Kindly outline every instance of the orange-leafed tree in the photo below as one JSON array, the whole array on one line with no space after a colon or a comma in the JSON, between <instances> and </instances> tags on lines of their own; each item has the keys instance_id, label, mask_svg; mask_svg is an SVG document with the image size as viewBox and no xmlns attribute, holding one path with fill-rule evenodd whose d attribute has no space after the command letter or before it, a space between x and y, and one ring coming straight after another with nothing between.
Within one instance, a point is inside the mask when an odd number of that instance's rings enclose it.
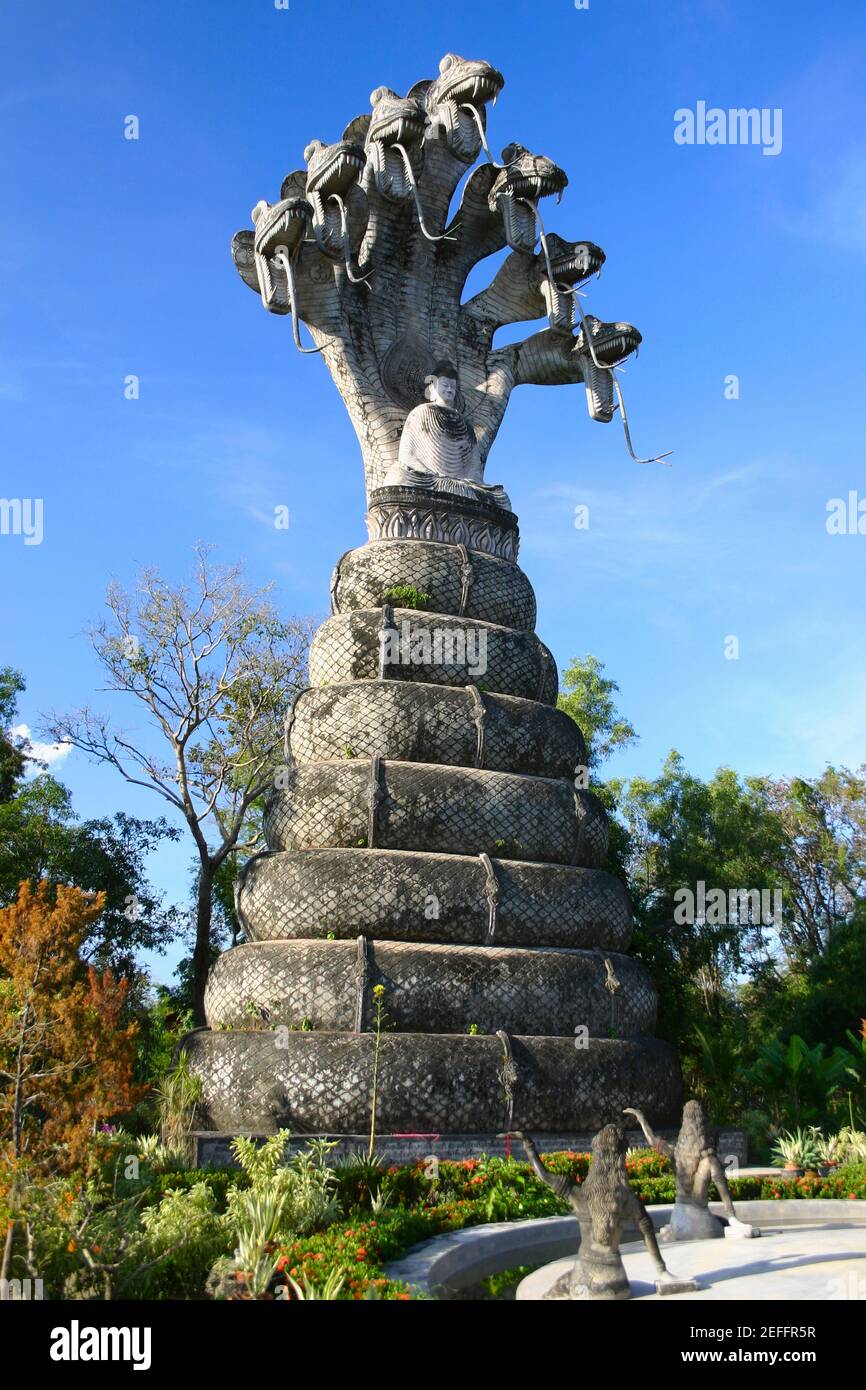
<instances>
[{"instance_id":1,"label":"orange-leafed tree","mask_svg":"<svg viewBox=\"0 0 866 1390\"><path fill-rule=\"evenodd\" d=\"M89 927L103 909L104 896L44 881L21 884L16 901L0 911L0 1136L7 1161L15 1166L21 1159L66 1169L84 1161L88 1141L100 1123L130 1109L140 1095L132 1080L138 1026L122 1019L128 983L86 967L78 952Z\"/></svg>"}]
</instances>

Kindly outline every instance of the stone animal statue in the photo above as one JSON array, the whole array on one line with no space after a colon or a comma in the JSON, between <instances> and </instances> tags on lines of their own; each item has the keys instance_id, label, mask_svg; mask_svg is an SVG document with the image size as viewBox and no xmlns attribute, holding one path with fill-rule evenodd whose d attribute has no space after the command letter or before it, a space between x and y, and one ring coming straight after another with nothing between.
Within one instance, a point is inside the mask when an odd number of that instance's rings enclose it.
<instances>
[{"instance_id":1,"label":"stone animal statue","mask_svg":"<svg viewBox=\"0 0 866 1390\"><path fill-rule=\"evenodd\" d=\"M538 202L563 195L568 176L550 159L514 142L503 149L501 164L492 160L486 140L487 109L505 85L502 75L487 62L445 54L436 79L417 82L404 98L385 86L372 92L370 113L355 117L335 143L308 142L305 166L284 179L278 202L256 204L253 229L237 233L231 246L237 270L270 312L291 315L295 344L304 352L320 352L347 408L362 449L368 494L378 489L397 460L406 416L425 401L425 384L438 360L454 362L466 421L476 438L478 467L482 471L515 386L585 384L591 419L606 423L623 404L613 368L636 350L641 335L628 324L602 324L589 335L576 288L601 268L605 254L591 242L568 242L544 232ZM476 263L506 248L512 251L487 290L462 305L463 286ZM549 327L519 342L494 348L493 335L497 326L544 317ZM450 211L453 193L483 151L488 159L468 175L456 216ZM302 348L299 323L307 325L314 345Z\"/></svg>"},{"instance_id":2,"label":"stone animal statue","mask_svg":"<svg viewBox=\"0 0 866 1390\"><path fill-rule=\"evenodd\" d=\"M681 1126L676 1146L656 1136L640 1111L631 1107L623 1111L637 1118L649 1145L671 1161L675 1170L675 1202L669 1225L662 1229L661 1239L679 1241L712 1238L727 1235L746 1238L760 1233L736 1217L723 1165L720 1160L703 1109L697 1100L689 1100L684 1107ZM715 1183L726 1213L725 1221L709 1212L708 1191L711 1181Z\"/></svg>"},{"instance_id":3,"label":"stone animal statue","mask_svg":"<svg viewBox=\"0 0 866 1390\"><path fill-rule=\"evenodd\" d=\"M628 1183L625 1165L625 1142L622 1130L610 1124L596 1134L592 1143L592 1161L586 1181L578 1183L566 1175L556 1175L546 1169L531 1138L518 1132L535 1174L559 1196L569 1202L580 1226L581 1240L577 1259L568 1281L568 1298L622 1300L631 1297L631 1290L619 1249L623 1231L629 1225L637 1225L657 1272L656 1287L659 1294L694 1291L699 1287L694 1280L679 1281L667 1268L661 1255L651 1220L641 1200Z\"/></svg>"}]
</instances>

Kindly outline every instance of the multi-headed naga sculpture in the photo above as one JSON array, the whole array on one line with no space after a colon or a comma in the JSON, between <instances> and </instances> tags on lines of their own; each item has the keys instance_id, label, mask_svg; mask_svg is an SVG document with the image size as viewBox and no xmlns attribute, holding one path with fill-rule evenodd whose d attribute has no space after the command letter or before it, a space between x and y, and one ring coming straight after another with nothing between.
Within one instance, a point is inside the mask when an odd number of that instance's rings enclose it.
<instances>
[{"instance_id":1,"label":"multi-headed naga sculpture","mask_svg":"<svg viewBox=\"0 0 866 1390\"><path fill-rule=\"evenodd\" d=\"M415 83L405 98L382 86L371 93L372 112L354 118L334 144L313 140L305 150L306 169L288 173L276 203L259 202L252 212L254 228L235 235L232 254L240 274L272 313L291 315L295 342L301 351L320 351L348 410L362 448L368 495L393 475L407 414L425 401L425 386L437 362L455 363L461 410L477 444L478 462L482 470L515 386L584 384L590 418L607 423L619 407L631 450L621 391L613 369L637 349L642 335L628 323L606 322L583 314L578 287L602 267L605 253L593 243L545 235L539 203L564 191L568 177L552 160L514 143L505 146L500 164L493 160L486 141L487 105L496 101L505 79L491 64L446 54L438 78ZM468 275L478 262L508 247L512 249L486 290L461 303ZM547 327L514 344L493 347L498 327L547 317ZM466 180L457 212L450 212L455 190L483 150L488 158ZM299 322L308 326L315 347L302 346Z\"/></svg>"},{"instance_id":2,"label":"multi-headed naga sculpture","mask_svg":"<svg viewBox=\"0 0 866 1390\"><path fill-rule=\"evenodd\" d=\"M632 920L625 887L606 870L608 826L604 807L575 774L588 758L580 730L558 705L554 656L535 633L536 595L518 563L518 522L504 488L484 480L485 460L516 384L584 382L593 418L611 419L618 395L612 367L638 345L636 329L582 316L575 290L605 259L595 245L540 235L539 202L565 188L566 176L553 162L516 145L468 175L457 214L449 212L454 189L486 145L486 107L503 85L492 66L447 55L437 80L417 84L404 99L379 88L370 115L354 119L338 143L308 145L306 170L287 176L279 203L255 208L255 229L234 238L234 262L271 311L291 316L297 346L323 355L353 420L366 462L368 543L342 554L331 581L332 611L311 644L308 686L287 713L286 760L266 801L263 828L268 850L248 860L238 878L237 915L246 938L214 963L204 1000L208 1024L184 1044L202 1084L201 1116L211 1131L358 1133L444 1135L494 1135L506 1119L544 1134L585 1134L637 1103L659 1125L676 1114L682 1089L673 1049L653 1036L657 993L644 967L627 955ZM511 249L486 291L460 303L471 266L506 247ZM546 316L548 325L516 345L494 346L498 326ZM378 1028L382 990L390 1027Z\"/></svg>"}]
</instances>

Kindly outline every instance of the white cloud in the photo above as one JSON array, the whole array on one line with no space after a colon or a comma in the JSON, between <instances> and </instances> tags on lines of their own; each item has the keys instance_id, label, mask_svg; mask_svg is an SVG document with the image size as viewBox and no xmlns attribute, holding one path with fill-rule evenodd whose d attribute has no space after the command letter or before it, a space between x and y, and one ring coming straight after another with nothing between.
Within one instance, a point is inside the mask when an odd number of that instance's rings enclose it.
<instances>
[{"instance_id":1,"label":"white cloud","mask_svg":"<svg viewBox=\"0 0 866 1390\"><path fill-rule=\"evenodd\" d=\"M29 754L33 759L46 764L61 762L72 751L72 745L66 742L52 743L45 743L31 740L29 726L25 724L19 724L8 731L13 737L27 740L29 744Z\"/></svg>"}]
</instances>

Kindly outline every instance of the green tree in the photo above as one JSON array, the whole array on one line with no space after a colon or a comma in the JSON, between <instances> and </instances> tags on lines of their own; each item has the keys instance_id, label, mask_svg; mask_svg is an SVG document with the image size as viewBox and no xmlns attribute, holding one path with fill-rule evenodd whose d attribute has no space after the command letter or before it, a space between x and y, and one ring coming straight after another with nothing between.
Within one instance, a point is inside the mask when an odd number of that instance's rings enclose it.
<instances>
[{"instance_id":1,"label":"green tree","mask_svg":"<svg viewBox=\"0 0 866 1390\"><path fill-rule=\"evenodd\" d=\"M617 683L603 675L604 664L591 654L583 658L574 658L562 675L561 689L557 705L577 723L587 744L589 769L596 769L617 749L635 743L638 737L632 725L619 711L614 697L620 692Z\"/></svg>"},{"instance_id":2,"label":"green tree","mask_svg":"<svg viewBox=\"0 0 866 1390\"><path fill-rule=\"evenodd\" d=\"M853 908L849 920L836 926L823 953L808 965L769 970L758 975L742 988L743 1003L749 1015L753 1030L768 1037L778 1034L784 1042L793 1034L799 1034L812 1045L822 1041L829 1046L844 1046L849 1031L866 1013L866 901L858 899Z\"/></svg>"},{"instance_id":3,"label":"green tree","mask_svg":"<svg viewBox=\"0 0 866 1390\"><path fill-rule=\"evenodd\" d=\"M720 769L707 783L687 772L681 755L671 751L657 779L635 778L623 787L619 809L629 828L632 853L630 881L637 919L636 946L656 975L663 994L662 1010L666 1028L679 1033L687 1019L721 1025L734 979L766 961L769 947L764 924L751 914L725 911L720 922L711 912L688 921L678 907L685 901L681 890L691 890L697 910L698 885L721 890L727 895L746 889L772 892L778 885L778 865L783 837L777 820L758 794L755 779L742 779L730 769Z\"/></svg>"},{"instance_id":4,"label":"green tree","mask_svg":"<svg viewBox=\"0 0 866 1390\"><path fill-rule=\"evenodd\" d=\"M866 765L856 771L828 766L819 778L760 779L756 785L765 807L776 817L782 832L781 852L777 862L789 905L781 942L789 964L795 968L807 968L827 952L835 932L850 919L856 904L866 898Z\"/></svg>"},{"instance_id":5,"label":"green tree","mask_svg":"<svg viewBox=\"0 0 866 1390\"><path fill-rule=\"evenodd\" d=\"M0 668L0 803L7 801L12 795L25 770L29 748L26 740L12 734L11 729L17 714L17 696L26 689L22 674L10 667Z\"/></svg>"},{"instance_id":6,"label":"green tree","mask_svg":"<svg viewBox=\"0 0 866 1390\"><path fill-rule=\"evenodd\" d=\"M269 598L271 586L253 591L245 587L240 566L212 567L207 548L198 546L193 585L171 586L153 567L143 570L133 595L112 584L107 593L109 616L91 631L91 642L112 691L133 697L143 711L150 729L131 734L115 729L108 718L88 708L50 721L50 736L70 742L97 761L113 766L128 783L153 790L182 818L192 837L198 860L193 961L195 1023L204 1024L204 991L212 949L214 876L229 856L255 847L249 831L251 810L270 785L281 751L285 709L292 692L305 684L311 622L301 619L280 620Z\"/></svg>"},{"instance_id":7,"label":"green tree","mask_svg":"<svg viewBox=\"0 0 866 1390\"><path fill-rule=\"evenodd\" d=\"M110 969L114 975L135 984L128 1002L140 1002L141 986L136 957L141 950L163 950L180 926L179 912L166 907L148 882L146 859L165 840L178 839L180 832L163 820L143 820L120 813L110 817L80 821L74 811L69 790L45 770L27 778L26 772L42 765L31 756L27 740L7 741L14 755L4 762L8 775L0 802L0 907L15 901L21 881L45 881L55 888L61 884L104 894L105 910L91 922L82 945L82 959L99 970ZM17 696L26 688L22 675L8 670L0 673L0 713L4 726L11 725L17 713ZM0 739L0 765L4 756Z\"/></svg>"},{"instance_id":8,"label":"green tree","mask_svg":"<svg viewBox=\"0 0 866 1390\"><path fill-rule=\"evenodd\" d=\"M105 908L90 924L82 948L82 959L100 970L109 969L117 976L133 982L139 972L136 955L143 950L163 951L181 927L178 909L167 907L147 879L146 860L163 841L177 839L180 832L163 820L142 820L118 812L112 817L79 821L72 808L70 790L46 773L22 784L14 797L0 806L0 907L14 901L20 881L46 881L55 886L62 884L104 894Z\"/></svg>"}]
</instances>

